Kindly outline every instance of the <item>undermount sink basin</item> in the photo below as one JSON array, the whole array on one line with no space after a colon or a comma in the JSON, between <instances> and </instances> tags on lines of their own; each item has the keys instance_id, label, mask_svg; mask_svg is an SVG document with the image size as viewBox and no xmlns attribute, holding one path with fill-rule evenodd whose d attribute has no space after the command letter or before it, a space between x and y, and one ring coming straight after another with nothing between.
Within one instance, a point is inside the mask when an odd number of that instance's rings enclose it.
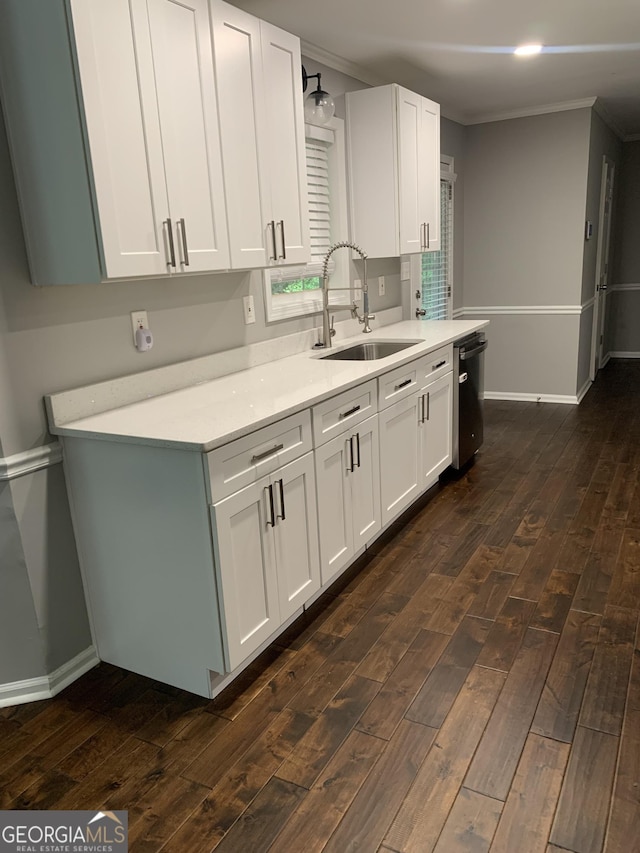
<instances>
[{"instance_id":1,"label":"undermount sink basin","mask_svg":"<svg viewBox=\"0 0 640 853\"><path fill-rule=\"evenodd\" d=\"M376 360L386 357L423 342L420 338L415 340L395 341L380 340L382 341L370 341L359 343L343 349L335 351L321 357L322 360Z\"/></svg>"}]
</instances>

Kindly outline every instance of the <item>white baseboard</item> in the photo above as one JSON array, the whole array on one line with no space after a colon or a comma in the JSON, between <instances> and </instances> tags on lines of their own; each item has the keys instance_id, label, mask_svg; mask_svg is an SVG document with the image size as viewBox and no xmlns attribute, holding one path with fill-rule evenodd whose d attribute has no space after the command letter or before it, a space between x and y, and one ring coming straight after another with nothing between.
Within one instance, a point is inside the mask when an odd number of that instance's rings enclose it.
<instances>
[{"instance_id":1,"label":"white baseboard","mask_svg":"<svg viewBox=\"0 0 640 853\"><path fill-rule=\"evenodd\" d=\"M632 359L636 359L640 358L640 352L635 351L627 352L618 351L614 351L607 354L602 366L604 366L610 358Z\"/></svg>"},{"instance_id":2,"label":"white baseboard","mask_svg":"<svg viewBox=\"0 0 640 853\"><path fill-rule=\"evenodd\" d=\"M0 708L15 705L51 698L80 677L99 663L95 648L91 646L50 674L46 676L9 683L0 684Z\"/></svg>"},{"instance_id":3,"label":"white baseboard","mask_svg":"<svg viewBox=\"0 0 640 853\"><path fill-rule=\"evenodd\" d=\"M514 401L531 402L544 402L577 405L579 401L577 395L536 394L520 392L493 392L485 391L484 396L486 400Z\"/></svg>"},{"instance_id":4,"label":"white baseboard","mask_svg":"<svg viewBox=\"0 0 640 853\"><path fill-rule=\"evenodd\" d=\"M579 404L582 400L590 388L592 384L591 378L587 380L582 387L578 392L577 397L577 403Z\"/></svg>"},{"instance_id":5,"label":"white baseboard","mask_svg":"<svg viewBox=\"0 0 640 853\"><path fill-rule=\"evenodd\" d=\"M610 360L612 356L612 352L608 352L604 357L601 366L600 364L600 369L604 368Z\"/></svg>"}]
</instances>

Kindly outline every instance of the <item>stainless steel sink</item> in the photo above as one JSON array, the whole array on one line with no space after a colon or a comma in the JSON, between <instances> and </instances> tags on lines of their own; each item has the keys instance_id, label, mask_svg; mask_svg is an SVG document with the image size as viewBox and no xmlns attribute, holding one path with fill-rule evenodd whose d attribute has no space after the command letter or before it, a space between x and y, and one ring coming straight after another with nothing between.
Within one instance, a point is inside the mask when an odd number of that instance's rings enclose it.
<instances>
[{"instance_id":1,"label":"stainless steel sink","mask_svg":"<svg viewBox=\"0 0 640 853\"><path fill-rule=\"evenodd\" d=\"M335 351L321 357L322 360L374 360L381 359L423 342L421 339L399 341L383 340L362 342L340 350Z\"/></svg>"}]
</instances>

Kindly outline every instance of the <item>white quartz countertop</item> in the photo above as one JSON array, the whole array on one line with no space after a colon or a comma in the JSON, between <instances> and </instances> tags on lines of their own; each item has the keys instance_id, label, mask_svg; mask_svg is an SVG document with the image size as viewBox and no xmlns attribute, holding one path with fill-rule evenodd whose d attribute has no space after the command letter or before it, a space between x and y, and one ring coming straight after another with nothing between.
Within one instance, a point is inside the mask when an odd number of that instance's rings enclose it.
<instances>
[{"instance_id":1,"label":"white quartz countertop","mask_svg":"<svg viewBox=\"0 0 640 853\"><path fill-rule=\"evenodd\" d=\"M51 431L58 435L147 444L206 452L375 377L461 338L488 325L487 321L452 320L448 321L406 321L378 328L370 335L359 334L343 341L332 350L306 351L231 374L70 422L51 424ZM353 344L375 340L399 340L422 339L419 343L393 355L374 361L323 360L321 356Z\"/></svg>"}]
</instances>

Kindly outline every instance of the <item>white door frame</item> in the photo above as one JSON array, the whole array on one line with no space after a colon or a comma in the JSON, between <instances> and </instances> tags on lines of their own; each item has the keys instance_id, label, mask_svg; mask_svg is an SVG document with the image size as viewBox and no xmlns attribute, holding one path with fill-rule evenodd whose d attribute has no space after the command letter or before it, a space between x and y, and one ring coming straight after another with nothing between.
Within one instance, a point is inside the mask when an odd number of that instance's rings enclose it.
<instances>
[{"instance_id":1,"label":"white door frame","mask_svg":"<svg viewBox=\"0 0 640 853\"><path fill-rule=\"evenodd\" d=\"M595 380L598 371L602 365L604 355L603 351L604 325L606 313L606 299L609 277L609 260L612 211L612 204L615 174L615 163L603 154L598 226L595 285L590 366L590 377L591 381Z\"/></svg>"}]
</instances>

